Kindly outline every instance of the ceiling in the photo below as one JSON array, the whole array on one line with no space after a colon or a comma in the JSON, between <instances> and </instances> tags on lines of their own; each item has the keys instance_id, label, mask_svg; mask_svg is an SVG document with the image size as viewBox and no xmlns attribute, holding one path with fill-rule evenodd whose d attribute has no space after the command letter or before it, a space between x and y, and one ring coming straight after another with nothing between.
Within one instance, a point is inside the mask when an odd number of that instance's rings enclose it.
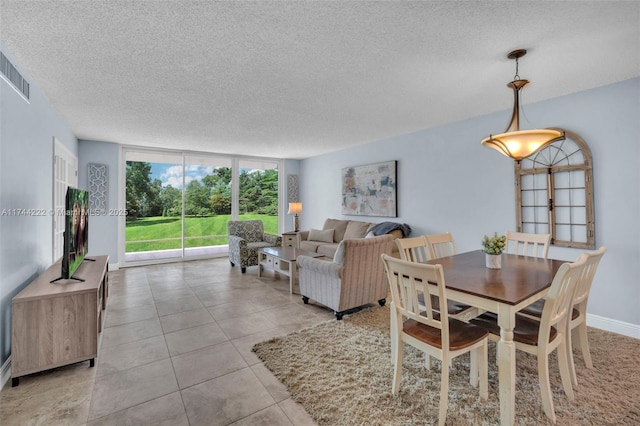
<instances>
[{"instance_id":1,"label":"ceiling","mask_svg":"<svg viewBox=\"0 0 640 426\"><path fill-rule=\"evenodd\" d=\"M640 1L585 2L409 1L256 2L95 0L91 1L0 1L0 38L9 55L47 98L78 138L143 146L233 154L299 159L511 108L512 93L505 84L514 78L515 64L505 56L518 47L530 51L520 62L519 75L532 81L522 93L523 104L531 103L640 76ZM505 127L511 114L505 111Z\"/></svg>"}]
</instances>

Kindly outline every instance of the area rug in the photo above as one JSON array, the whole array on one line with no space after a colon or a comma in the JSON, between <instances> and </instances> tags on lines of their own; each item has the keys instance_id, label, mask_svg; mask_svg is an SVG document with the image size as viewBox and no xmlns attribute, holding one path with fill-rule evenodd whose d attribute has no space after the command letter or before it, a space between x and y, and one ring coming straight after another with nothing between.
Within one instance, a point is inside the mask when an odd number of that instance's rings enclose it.
<instances>
[{"instance_id":1,"label":"area rug","mask_svg":"<svg viewBox=\"0 0 640 426\"><path fill-rule=\"evenodd\" d=\"M390 360L389 307L376 307L350 316L341 321L332 320L288 335L257 344L252 349L266 366L287 388L293 399L301 404L319 425L437 425L440 387L440 367L438 362L431 371L426 369L423 354L406 345L401 387L398 397L391 394L392 364ZM578 386L574 388L575 401L568 400L562 388L555 352L550 358L551 385L558 425L640 425L640 340L590 328L589 334L594 370L587 369L579 352L575 351ZM469 354L457 357L450 371L450 380L447 425L499 425L498 375L495 361L495 344L489 342L489 400L480 399L478 390L469 385ZM544 414L538 383L536 357L517 351L516 425L539 425L552 424Z\"/></svg>"}]
</instances>

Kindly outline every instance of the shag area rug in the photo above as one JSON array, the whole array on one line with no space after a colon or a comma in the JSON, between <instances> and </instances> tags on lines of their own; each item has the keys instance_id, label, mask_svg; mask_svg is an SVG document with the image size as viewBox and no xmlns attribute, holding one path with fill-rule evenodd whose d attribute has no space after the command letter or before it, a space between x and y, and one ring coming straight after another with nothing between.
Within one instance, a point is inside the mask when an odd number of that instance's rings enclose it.
<instances>
[{"instance_id":1,"label":"shag area rug","mask_svg":"<svg viewBox=\"0 0 640 426\"><path fill-rule=\"evenodd\" d=\"M405 345L402 379L399 395L395 398L391 392L393 367L390 358L389 307L375 307L350 316L341 321L332 320L288 335L257 344L252 349L266 366L286 386L290 393L320 425L437 425L441 375L439 361L430 372L425 367L424 354ZM578 383L574 389L576 400L569 401L562 388L555 351L550 360L550 378L558 425L640 425L640 340L596 329L589 328L589 339L594 366L593 370L586 369L580 352L574 350ZM450 373L450 380L447 425L499 425L498 375L495 360L495 344L489 342L489 399L483 402L477 390L469 385L469 354L456 358ZM536 357L517 350L516 425L551 425L543 411L538 382Z\"/></svg>"}]
</instances>

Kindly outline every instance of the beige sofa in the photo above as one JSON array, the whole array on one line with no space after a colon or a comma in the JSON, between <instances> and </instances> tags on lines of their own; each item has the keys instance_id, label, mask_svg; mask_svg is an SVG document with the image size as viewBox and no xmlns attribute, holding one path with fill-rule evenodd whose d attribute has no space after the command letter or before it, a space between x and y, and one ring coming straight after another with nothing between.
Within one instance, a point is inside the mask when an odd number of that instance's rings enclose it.
<instances>
[{"instance_id":1,"label":"beige sofa","mask_svg":"<svg viewBox=\"0 0 640 426\"><path fill-rule=\"evenodd\" d=\"M321 254L326 257L333 258L340 242L343 240L363 238L373 236L368 234L370 228L376 224L362 221L333 219L329 218L325 222L321 230L317 230L313 229L309 230L299 231L297 235L297 242L300 249ZM396 229L388 233L395 238L402 238L403 234L400 229ZM399 257L398 248L395 242L392 246L392 256Z\"/></svg>"}]
</instances>

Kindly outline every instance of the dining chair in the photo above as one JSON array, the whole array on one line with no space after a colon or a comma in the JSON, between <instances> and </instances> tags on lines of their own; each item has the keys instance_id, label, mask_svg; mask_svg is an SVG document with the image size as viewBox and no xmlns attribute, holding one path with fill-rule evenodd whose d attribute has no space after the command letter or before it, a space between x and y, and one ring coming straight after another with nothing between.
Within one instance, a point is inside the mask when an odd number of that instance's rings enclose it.
<instances>
[{"instance_id":1,"label":"dining chair","mask_svg":"<svg viewBox=\"0 0 640 426\"><path fill-rule=\"evenodd\" d=\"M431 258L434 259L456 255L456 250L454 241L451 233L447 232L446 233L436 234L431 234L425 236L428 242L431 254Z\"/></svg>"},{"instance_id":2,"label":"dining chair","mask_svg":"<svg viewBox=\"0 0 640 426\"><path fill-rule=\"evenodd\" d=\"M580 258L584 258L586 264L584 272L576 288L572 302L572 308L570 312L570 318L568 322L567 339L569 362L573 386L577 386L577 378L575 370L575 365L573 357L573 340L575 339L578 346L581 350L585 364L588 369L593 369L592 359L590 353L587 333L586 314L587 305L590 291L596 271L602 257L606 251L606 247L600 247L598 250L581 254ZM541 318L545 303L543 299L521 310L522 314L537 320Z\"/></svg>"},{"instance_id":3,"label":"dining chair","mask_svg":"<svg viewBox=\"0 0 640 426\"><path fill-rule=\"evenodd\" d=\"M547 259L551 238L551 234L536 234L507 231L505 235L506 237L506 245L505 252L508 253L527 256L533 256Z\"/></svg>"},{"instance_id":4,"label":"dining chair","mask_svg":"<svg viewBox=\"0 0 640 426\"><path fill-rule=\"evenodd\" d=\"M417 237L398 239L395 240L399 250L400 259L405 261L425 263L429 260L436 258L433 250L429 242L428 236L423 235ZM449 315L458 319L461 314L468 312L472 307L450 300L447 303ZM452 250L455 255L455 247L450 233L439 234L438 243L443 245L443 249L438 250L438 253L443 253L445 245L449 247L447 250ZM438 309L439 303L436 295L431 295L431 304ZM439 236L448 236L448 238L443 238Z\"/></svg>"},{"instance_id":5,"label":"dining chair","mask_svg":"<svg viewBox=\"0 0 640 426\"><path fill-rule=\"evenodd\" d=\"M394 369L392 384L392 394L397 395L401 385L402 366L404 343L408 344L424 352L427 359L425 364L426 368L431 368L431 356L441 360L441 388L439 406L439 425L445 425L447 412L449 383L449 370L454 357L470 352L470 384L474 387L479 387L481 399L488 399L488 372L487 357L488 333L485 329L449 317L446 307L447 300L444 275L442 266L405 261L383 254L382 259L391 291L391 321L390 330ZM438 297L439 306L432 306L430 297L426 297L429 293L431 283ZM417 303L418 295L422 295L426 303L426 310L422 309Z\"/></svg>"},{"instance_id":6,"label":"dining chair","mask_svg":"<svg viewBox=\"0 0 640 426\"><path fill-rule=\"evenodd\" d=\"M544 412L554 423L556 419L549 377L549 355L556 349L562 384L565 392L570 400L574 400L571 375L568 360L567 328L568 314L576 287L580 281L586 266L585 258L579 258L575 263L563 263L555 275L548 293L540 321L536 321L520 314L516 314L516 323L513 333L513 338L516 348L523 351L536 356L538 361L538 374ZM492 313L486 313L470 321L473 324L486 328L490 334L489 339L496 342L500 339L500 329L497 322L497 316Z\"/></svg>"},{"instance_id":7,"label":"dining chair","mask_svg":"<svg viewBox=\"0 0 640 426\"><path fill-rule=\"evenodd\" d=\"M424 236L417 236L419 237L399 238L395 240L397 246L398 246L400 258L403 260L408 261L421 263L425 263L432 258L429 248L428 242Z\"/></svg>"}]
</instances>

